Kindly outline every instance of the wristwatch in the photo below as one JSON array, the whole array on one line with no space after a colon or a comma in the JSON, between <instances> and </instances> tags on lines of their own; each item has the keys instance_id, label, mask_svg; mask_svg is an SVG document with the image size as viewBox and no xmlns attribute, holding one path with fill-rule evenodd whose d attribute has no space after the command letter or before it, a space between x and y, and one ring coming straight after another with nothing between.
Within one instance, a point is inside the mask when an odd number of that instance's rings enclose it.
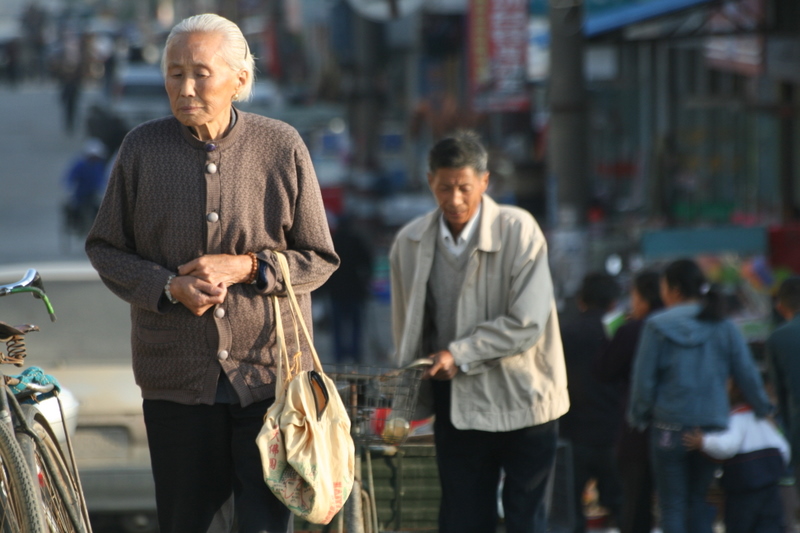
<instances>
[{"instance_id":1,"label":"wristwatch","mask_svg":"<svg viewBox=\"0 0 800 533\"><path fill-rule=\"evenodd\" d=\"M178 300L172 295L170 289L170 285L172 281L177 275L171 274L168 278L166 283L164 287L164 293L170 303L177 304Z\"/></svg>"}]
</instances>

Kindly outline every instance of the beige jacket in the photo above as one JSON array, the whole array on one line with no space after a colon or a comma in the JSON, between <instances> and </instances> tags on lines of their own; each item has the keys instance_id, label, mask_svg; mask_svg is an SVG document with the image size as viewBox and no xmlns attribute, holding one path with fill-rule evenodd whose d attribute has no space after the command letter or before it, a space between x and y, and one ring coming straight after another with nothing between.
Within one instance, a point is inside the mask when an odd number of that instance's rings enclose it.
<instances>
[{"instance_id":1,"label":"beige jacket","mask_svg":"<svg viewBox=\"0 0 800 533\"><path fill-rule=\"evenodd\" d=\"M484 195L478 230L478 244L468 263L466 276L457 307L457 338L448 346L461 370L452 382L452 422L456 428L489 431L509 431L549 422L565 414L569 407L566 372L544 236L533 217L526 211L515 207L499 205ZM397 235L390 254L392 293L393 331L398 362L402 364L427 354L421 353L426 288L434 256L440 209L409 222ZM426 407L427 397L421 392L421 404Z\"/></svg>"}]
</instances>

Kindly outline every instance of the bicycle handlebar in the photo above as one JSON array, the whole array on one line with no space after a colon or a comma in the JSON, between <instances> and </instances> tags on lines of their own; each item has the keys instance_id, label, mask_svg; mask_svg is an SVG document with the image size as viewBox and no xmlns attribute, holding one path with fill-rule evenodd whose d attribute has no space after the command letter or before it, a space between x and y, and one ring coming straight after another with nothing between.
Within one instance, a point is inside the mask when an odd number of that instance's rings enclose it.
<instances>
[{"instance_id":1,"label":"bicycle handlebar","mask_svg":"<svg viewBox=\"0 0 800 533\"><path fill-rule=\"evenodd\" d=\"M41 394L51 392L55 389L55 385L51 383L44 385L36 383L25 383L25 389L37 394Z\"/></svg>"},{"instance_id":2,"label":"bicycle handlebar","mask_svg":"<svg viewBox=\"0 0 800 533\"><path fill-rule=\"evenodd\" d=\"M4 285L0 285L0 297L12 294L27 292L32 293L34 297L42 299L47 309L49 315L52 322L56 322L56 316L51 303L45 292L42 280L40 274L34 269L28 269L23 278L16 282Z\"/></svg>"}]
</instances>

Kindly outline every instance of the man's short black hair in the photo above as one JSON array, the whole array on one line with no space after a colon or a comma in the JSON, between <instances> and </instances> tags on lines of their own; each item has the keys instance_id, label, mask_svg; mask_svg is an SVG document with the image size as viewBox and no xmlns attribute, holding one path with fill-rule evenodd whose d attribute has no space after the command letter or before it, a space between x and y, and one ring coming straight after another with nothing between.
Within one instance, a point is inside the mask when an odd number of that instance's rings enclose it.
<instances>
[{"instance_id":1,"label":"man's short black hair","mask_svg":"<svg viewBox=\"0 0 800 533\"><path fill-rule=\"evenodd\" d=\"M633 284L637 292L648 305L650 312L657 310L663 307L663 303L660 294L660 274L653 271L644 271L635 276Z\"/></svg>"},{"instance_id":2,"label":"man's short black hair","mask_svg":"<svg viewBox=\"0 0 800 533\"><path fill-rule=\"evenodd\" d=\"M488 170L488 154L477 133L471 130L461 130L450 136L445 138L436 143L430 151L428 159L429 171L433 173L442 168L460 168L471 167L476 173L481 174Z\"/></svg>"},{"instance_id":3,"label":"man's short black hair","mask_svg":"<svg viewBox=\"0 0 800 533\"><path fill-rule=\"evenodd\" d=\"M792 313L800 313L800 276L792 276L782 282L777 292L777 300Z\"/></svg>"},{"instance_id":4,"label":"man's short black hair","mask_svg":"<svg viewBox=\"0 0 800 533\"><path fill-rule=\"evenodd\" d=\"M579 295L580 300L586 307L606 311L618 300L621 291L619 285L611 275L599 272L594 272L586 275L583 280Z\"/></svg>"}]
</instances>

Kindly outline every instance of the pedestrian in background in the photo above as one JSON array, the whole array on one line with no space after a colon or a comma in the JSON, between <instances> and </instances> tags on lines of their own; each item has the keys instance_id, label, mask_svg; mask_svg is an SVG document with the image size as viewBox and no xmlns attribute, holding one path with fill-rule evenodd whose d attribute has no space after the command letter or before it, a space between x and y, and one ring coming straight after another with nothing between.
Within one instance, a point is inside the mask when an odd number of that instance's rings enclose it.
<instances>
[{"instance_id":1,"label":"pedestrian in background","mask_svg":"<svg viewBox=\"0 0 800 533\"><path fill-rule=\"evenodd\" d=\"M796 486L800 489L796 482L800 479L800 420L800 277L794 276L783 281L776 294L776 309L786 322L771 333L765 345L771 378L777 400L780 418L791 445Z\"/></svg>"},{"instance_id":2,"label":"pedestrian in background","mask_svg":"<svg viewBox=\"0 0 800 533\"><path fill-rule=\"evenodd\" d=\"M167 38L162 67L173 116L147 122L130 131L120 148L100 211L86 242L87 255L107 286L131 306L133 371L140 388L154 480L160 533L230 531L235 518L240 533L292 531L292 515L263 482L261 458L256 442L266 411L275 398L277 364L276 329L270 296L286 291L274 251L285 254L306 324L312 324L310 292L321 286L338 266L319 187L308 150L296 130L283 122L237 110L232 102L247 99L252 89L254 61L241 31L232 21L207 13L185 19L174 27ZM310 348L288 328L286 342L307 355ZM281 305L284 324L292 323L290 307ZM301 359L301 371L313 368L309 355Z\"/></svg>"},{"instance_id":3,"label":"pedestrian in background","mask_svg":"<svg viewBox=\"0 0 800 533\"><path fill-rule=\"evenodd\" d=\"M725 533L784 533L784 514L779 483L791 458L789 444L771 420L757 418L737 387L729 380L731 411L728 429L721 432L705 433L698 429L684 434L683 441L688 450L699 450L715 459L723 461L723 472L719 482L725 493L724 512Z\"/></svg>"},{"instance_id":4,"label":"pedestrian in background","mask_svg":"<svg viewBox=\"0 0 800 533\"><path fill-rule=\"evenodd\" d=\"M64 32L60 48L52 63L52 68L59 85L59 98L62 109L65 132L70 135L74 134L77 118L78 103L82 92L86 67L86 38L81 36L71 29Z\"/></svg>"},{"instance_id":5,"label":"pedestrian in background","mask_svg":"<svg viewBox=\"0 0 800 533\"><path fill-rule=\"evenodd\" d=\"M635 275L630 293L630 318L618 328L599 360L596 369L597 377L603 381L619 383L624 393L623 405L619 415L621 425L616 448L616 463L622 486L622 504L618 525L621 533L650 533L654 526L653 508L654 502L654 490L649 449L649 429L642 432L631 427L625 418L629 403L631 374L633 369L636 351L644 321L649 315L663 307L660 295L659 276L656 272L643 272Z\"/></svg>"},{"instance_id":6,"label":"pedestrian in background","mask_svg":"<svg viewBox=\"0 0 800 533\"><path fill-rule=\"evenodd\" d=\"M622 491L614 457L614 449L621 421L619 415L623 398L622 390L618 383L601 381L595 373L596 361L609 343L603 319L606 314L614 309L620 294L620 288L613 277L604 273L589 273L584 278L577 296L578 314L572 319L562 322L561 332L569 386L570 410L560 420L560 436L569 442L572 454L575 521L573 532L585 533L587 520L583 497L588 481L595 479L599 502L609 513L614 522L618 522L622 501Z\"/></svg>"},{"instance_id":7,"label":"pedestrian in background","mask_svg":"<svg viewBox=\"0 0 800 533\"><path fill-rule=\"evenodd\" d=\"M90 138L85 141L79 157L70 164L64 179L64 184L68 194L68 198L64 208L68 229L76 231L83 235L88 231L94 220L102 198L106 183L106 173L107 151L106 147L99 139Z\"/></svg>"},{"instance_id":8,"label":"pedestrian in background","mask_svg":"<svg viewBox=\"0 0 800 533\"><path fill-rule=\"evenodd\" d=\"M390 253L393 330L399 364L428 355L434 362L424 375L421 404L435 412L434 434L441 489L439 528L440 533L484 533L496 531L498 521L497 490L501 469L505 472L502 499L507 533L546 532L545 491L555 457L559 418L570 408L564 361L545 238L533 217L521 208L497 204L485 194L489 178L487 152L475 133L462 132L437 142L429 153L428 182L439 208L410 222L397 234Z\"/></svg>"},{"instance_id":9,"label":"pedestrian in background","mask_svg":"<svg viewBox=\"0 0 800 533\"><path fill-rule=\"evenodd\" d=\"M369 243L364 235L356 228L351 216L342 214L333 233L333 243L342 263L323 287L330 300L332 314L331 318L334 341L334 354L336 363L341 364L350 363L359 364L364 362L362 356L364 313L369 299L373 265L373 254Z\"/></svg>"},{"instance_id":10,"label":"pedestrian in background","mask_svg":"<svg viewBox=\"0 0 800 533\"><path fill-rule=\"evenodd\" d=\"M772 411L758 370L748 347L736 325L725 317L724 302L720 291L709 284L698 265L693 260L681 259L668 265L661 278L661 297L667 309L648 318L643 328L634 364L629 415L630 424L641 431L650 428L651 452L663 533L708 533L712 531L713 511L705 501L717 466L706 456L697 450L687 450L682 444L682 433L698 428L705 432L725 430L728 426L729 405L726 380L732 377L757 416L762 418Z\"/></svg>"}]
</instances>

